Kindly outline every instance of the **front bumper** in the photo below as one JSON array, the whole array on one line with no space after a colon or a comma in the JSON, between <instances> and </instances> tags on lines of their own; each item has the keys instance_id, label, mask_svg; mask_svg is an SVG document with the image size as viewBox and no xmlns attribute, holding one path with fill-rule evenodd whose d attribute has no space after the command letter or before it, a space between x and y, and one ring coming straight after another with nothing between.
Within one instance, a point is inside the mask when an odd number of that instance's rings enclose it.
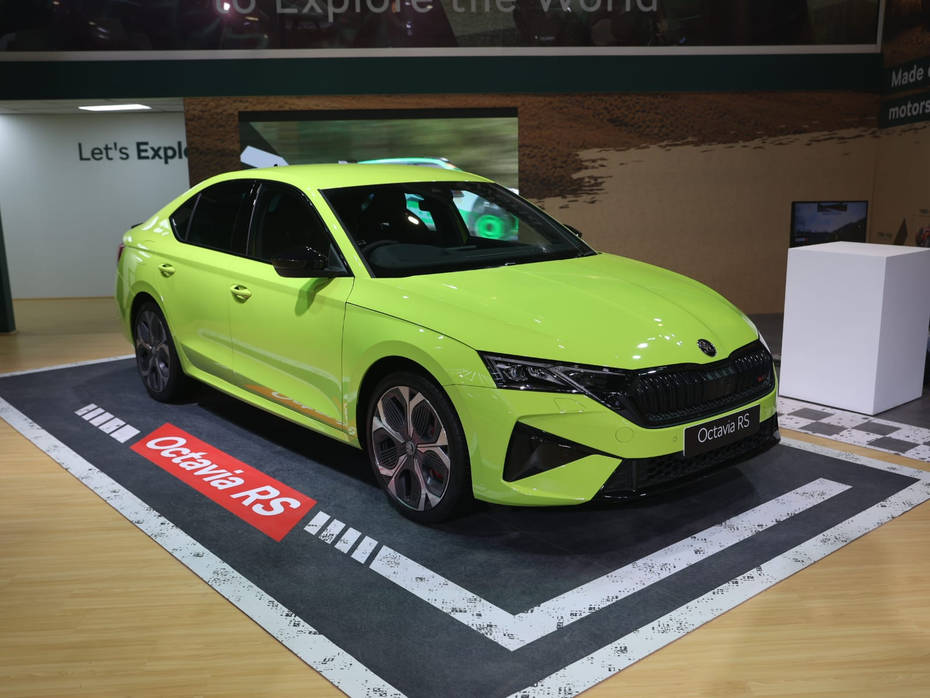
<instances>
[{"instance_id":1,"label":"front bumper","mask_svg":"<svg viewBox=\"0 0 930 698\"><path fill-rule=\"evenodd\" d=\"M679 487L695 479L727 466L732 465L759 454L776 445L780 439L777 419L776 414L760 424L757 432L736 442L696 456L686 457L681 452L642 459L624 459L597 494L596 499L604 501L625 501Z\"/></svg>"},{"instance_id":2,"label":"front bumper","mask_svg":"<svg viewBox=\"0 0 930 698\"><path fill-rule=\"evenodd\" d=\"M457 410L468 442L475 498L495 503L526 506L576 505L596 499L626 499L679 483L685 479L748 457L774 444L777 440L776 389L759 399L686 424L662 428L647 428L636 425L599 403L585 396L454 385L445 387ZM760 428L757 435L694 460L682 458L685 429L727 415L737 413L757 405L759 409ZM522 430L554 436L553 442L564 449L563 464L541 471L505 472L511 438L517 425Z\"/></svg>"}]
</instances>

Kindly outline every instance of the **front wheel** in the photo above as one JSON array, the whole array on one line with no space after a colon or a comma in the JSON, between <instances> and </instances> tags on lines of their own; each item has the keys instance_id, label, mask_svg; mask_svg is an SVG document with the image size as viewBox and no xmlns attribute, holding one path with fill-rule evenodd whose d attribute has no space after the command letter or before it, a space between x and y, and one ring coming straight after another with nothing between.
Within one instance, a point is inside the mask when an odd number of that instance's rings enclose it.
<instances>
[{"instance_id":1,"label":"front wheel","mask_svg":"<svg viewBox=\"0 0 930 698\"><path fill-rule=\"evenodd\" d=\"M367 450L375 476L392 504L407 517L420 523L436 523L450 518L462 512L472 502L468 455L461 425L450 401L440 388L425 378L413 373L401 372L386 377L374 388L367 412Z\"/></svg>"},{"instance_id":2,"label":"front wheel","mask_svg":"<svg viewBox=\"0 0 930 698\"><path fill-rule=\"evenodd\" d=\"M171 402L181 397L187 385L186 378L182 371L172 337L164 317L158 306L151 302L147 302L141 307L136 315L133 326L137 367L145 388L152 398L164 402Z\"/></svg>"}]
</instances>

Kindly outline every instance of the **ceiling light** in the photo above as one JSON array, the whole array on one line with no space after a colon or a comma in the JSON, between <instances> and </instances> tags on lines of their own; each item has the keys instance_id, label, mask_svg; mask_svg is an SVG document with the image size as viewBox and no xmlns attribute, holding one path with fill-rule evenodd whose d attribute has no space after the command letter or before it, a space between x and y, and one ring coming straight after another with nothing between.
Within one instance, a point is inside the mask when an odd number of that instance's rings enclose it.
<instances>
[{"instance_id":1,"label":"ceiling light","mask_svg":"<svg viewBox=\"0 0 930 698\"><path fill-rule=\"evenodd\" d=\"M106 104L102 105L80 106L79 109L87 111L98 112L134 111L150 110L152 107L141 104Z\"/></svg>"}]
</instances>

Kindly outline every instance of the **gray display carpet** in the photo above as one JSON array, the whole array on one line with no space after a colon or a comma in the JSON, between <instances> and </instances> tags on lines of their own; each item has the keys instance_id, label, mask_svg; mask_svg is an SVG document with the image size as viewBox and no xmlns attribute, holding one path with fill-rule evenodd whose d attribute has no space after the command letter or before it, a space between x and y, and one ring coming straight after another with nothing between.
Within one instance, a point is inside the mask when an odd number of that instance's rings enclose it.
<instances>
[{"instance_id":1,"label":"gray display carpet","mask_svg":"<svg viewBox=\"0 0 930 698\"><path fill-rule=\"evenodd\" d=\"M130 359L0 377L0 415L349 695L572 695L589 687L930 497L930 474L788 440L767 453L665 496L624 505L549 509L523 509L481 505L469 516L438 527L417 526L394 512L380 492L361 453L202 387L186 404L166 405L152 401L143 389ZM182 452L168 449L183 437L208 464L189 469L171 461Z\"/></svg>"}]
</instances>

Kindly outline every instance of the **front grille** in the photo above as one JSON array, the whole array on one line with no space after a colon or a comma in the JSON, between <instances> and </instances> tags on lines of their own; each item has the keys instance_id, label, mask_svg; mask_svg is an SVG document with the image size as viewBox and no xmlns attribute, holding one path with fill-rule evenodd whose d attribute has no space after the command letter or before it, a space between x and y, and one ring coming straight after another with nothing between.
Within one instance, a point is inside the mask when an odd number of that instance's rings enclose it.
<instances>
[{"instance_id":1,"label":"front grille","mask_svg":"<svg viewBox=\"0 0 930 698\"><path fill-rule=\"evenodd\" d=\"M623 460L599 492L598 497L605 499L627 499L644 495L676 485L691 478L733 463L766 449L777 442L777 417L773 417L760 424L759 429L755 434L739 441L699 455L687 458L680 452L649 458Z\"/></svg>"},{"instance_id":2,"label":"front grille","mask_svg":"<svg viewBox=\"0 0 930 698\"><path fill-rule=\"evenodd\" d=\"M633 420L646 427L661 427L682 424L716 414L741 405L768 394L774 388L774 373L771 355L760 342L756 341L732 353L728 358L709 364L676 365L640 372L633 378L629 393L629 399L634 409Z\"/></svg>"}]
</instances>

